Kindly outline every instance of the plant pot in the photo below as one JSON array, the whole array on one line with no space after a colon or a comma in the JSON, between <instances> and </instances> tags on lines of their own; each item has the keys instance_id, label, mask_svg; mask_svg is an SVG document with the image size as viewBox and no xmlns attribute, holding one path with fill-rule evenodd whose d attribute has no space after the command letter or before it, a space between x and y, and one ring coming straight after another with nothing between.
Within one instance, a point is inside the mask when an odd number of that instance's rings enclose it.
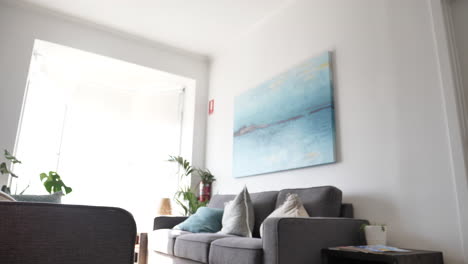
<instances>
[{"instance_id":1,"label":"plant pot","mask_svg":"<svg viewBox=\"0 0 468 264\"><path fill-rule=\"evenodd\" d=\"M200 183L200 187L199 200L203 202L208 201L211 199L211 194L212 184L210 183Z\"/></svg>"},{"instance_id":2,"label":"plant pot","mask_svg":"<svg viewBox=\"0 0 468 264\"><path fill-rule=\"evenodd\" d=\"M365 226L364 231L365 229L365 234L366 240L368 245L386 245L387 237L387 228L386 226L376 225L367 225L369 226Z\"/></svg>"},{"instance_id":3,"label":"plant pot","mask_svg":"<svg viewBox=\"0 0 468 264\"><path fill-rule=\"evenodd\" d=\"M62 192L55 192L57 193L46 195L11 195L16 201L29 202L35 202L52 203L56 203L60 204L61 202L61 197L63 196Z\"/></svg>"}]
</instances>

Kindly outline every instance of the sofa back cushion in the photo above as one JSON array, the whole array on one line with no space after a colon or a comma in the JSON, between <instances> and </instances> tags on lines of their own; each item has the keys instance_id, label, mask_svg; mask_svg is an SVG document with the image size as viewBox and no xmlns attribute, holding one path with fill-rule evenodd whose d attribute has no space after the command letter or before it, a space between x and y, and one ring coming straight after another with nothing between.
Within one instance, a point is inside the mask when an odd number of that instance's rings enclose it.
<instances>
[{"instance_id":1,"label":"sofa back cushion","mask_svg":"<svg viewBox=\"0 0 468 264\"><path fill-rule=\"evenodd\" d=\"M268 215L274 211L278 194L278 191L270 191L266 192L252 193L250 195L254 209L255 221L253 232L253 237L260 237L260 226L264 220ZM214 208L224 208L225 203L234 199L236 195L214 195L210 201L207 207Z\"/></svg>"},{"instance_id":2,"label":"sofa back cushion","mask_svg":"<svg viewBox=\"0 0 468 264\"><path fill-rule=\"evenodd\" d=\"M235 195L225 195L215 194L217 195L213 195L213 196L207 206L207 207L211 208L215 208L224 209L225 204L235 198Z\"/></svg>"},{"instance_id":3,"label":"sofa back cushion","mask_svg":"<svg viewBox=\"0 0 468 264\"><path fill-rule=\"evenodd\" d=\"M283 204L286 198L289 193L294 193L298 195L300 199L308 213L312 217L339 217L341 208L342 200L342 192L338 188L331 186L321 186L319 187L315 187L299 189L285 189L280 191L276 203L276 208Z\"/></svg>"}]
</instances>

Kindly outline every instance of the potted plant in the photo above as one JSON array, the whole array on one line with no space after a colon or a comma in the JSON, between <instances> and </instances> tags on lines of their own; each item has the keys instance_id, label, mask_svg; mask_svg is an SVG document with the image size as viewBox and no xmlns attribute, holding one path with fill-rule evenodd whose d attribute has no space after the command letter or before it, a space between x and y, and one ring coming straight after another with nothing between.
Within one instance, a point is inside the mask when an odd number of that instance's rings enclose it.
<instances>
[{"instance_id":1,"label":"potted plant","mask_svg":"<svg viewBox=\"0 0 468 264\"><path fill-rule=\"evenodd\" d=\"M13 194L11 190L12 188L13 179L19 179L18 175L14 174L8 167L7 162L9 162L12 164L21 164L21 160L20 162L15 156L11 155L9 151L5 149L4 152L4 158L7 160L1 163L0 164L0 173L3 175L7 175L8 179L8 181L7 185L3 185L1 188L1 191L6 192L4 193L16 195L17 193L17 187L15 190ZM19 193L20 195L24 193L29 186L29 185Z\"/></svg>"},{"instance_id":2,"label":"potted plant","mask_svg":"<svg viewBox=\"0 0 468 264\"><path fill-rule=\"evenodd\" d=\"M182 184L179 188L175 195L175 202L183 208L185 216L191 215L195 213L200 207L205 207L209 200L201 201L197 196L195 191L190 186L186 184ZM180 156L169 156L169 161L178 163L182 170L179 174L180 178L182 179L189 176L198 169L192 167L189 162Z\"/></svg>"},{"instance_id":3,"label":"potted plant","mask_svg":"<svg viewBox=\"0 0 468 264\"><path fill-rule=\"evenodd\" d=\"M200 201L208 201L211 199L212 183L216 180L213 174L207 169L198 169L197 171L201 179L200 186L200 198L199 196Z\"/></svg>"},{"instance_id":4,"label":"potted plant","mask_svg":"<svg viewBox=\"0 0 468 264\"><path fill-rule=\"evenodd\" d=\"M387 227L386 225L376 224L372 224L370 225L363 225L363 227L365 234L366 240L368 245L386 245L387 239Z\"/></svg>"},{"instance_id":5,"label":"potted plant","mask_svg":"<svg viewBox=\"0 0 468 264\"><path fill-rule=\"evenodd\" d=\"M19 201L29 201L44 202L61 203L61 196L68 194L72 192L72 188L66 186L60 176L55 172L51 171L47 174L42 172L39 177L49 195L25 195L24 193L29 187L29 185L19 193L15 190L13 194L11 190L12 189L13 179L17 179L20 177L13 173L7 166L6 162L2 162L0 165L0 173L4 175L10 175L7 185L2 186L2 191L11 195L15 199ZM4 150L4 155L5 159L13 164L21 164L21 161L20 161L6 150Z\"/></svg>"}]
</instances>

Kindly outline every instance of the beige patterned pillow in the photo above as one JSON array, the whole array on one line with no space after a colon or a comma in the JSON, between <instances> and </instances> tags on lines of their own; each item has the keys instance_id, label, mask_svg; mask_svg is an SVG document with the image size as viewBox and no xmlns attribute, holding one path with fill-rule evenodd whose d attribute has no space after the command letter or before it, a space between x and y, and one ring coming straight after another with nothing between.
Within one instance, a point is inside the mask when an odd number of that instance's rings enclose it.
<instances>
[{"instance_id":1,"label":"beige patterned pillow","mask_svg":"<svg viewBox=\"0 0 468 264\"><path fill-rule=\"evenodd\" d=\"M278 217L309 217L309 215L304 207L297 194L288 194L288 195L284 203L272 212L267 218ZM263 234L263 223L260 228L260 235L262 238Z\"/></svg>"}]
</instances>

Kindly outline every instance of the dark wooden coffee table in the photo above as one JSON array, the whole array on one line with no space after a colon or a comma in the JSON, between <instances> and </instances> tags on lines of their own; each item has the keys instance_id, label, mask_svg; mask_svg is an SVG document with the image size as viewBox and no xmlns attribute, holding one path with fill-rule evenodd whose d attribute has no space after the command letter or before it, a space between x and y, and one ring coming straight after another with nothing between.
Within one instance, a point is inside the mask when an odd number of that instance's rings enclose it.
<instances>
[{"instance_id":1,"label":"dark wooden coffee table","mask_svg":"<svg viewBox=\"0 0 468 264\"><path fill-rule=\"evenodd\" d=\"M398 252L376 253L366 253L332 249L322 249L322 264L443 264L443 257L442 252L419 250L412 250L409 252Z\"/></svg>"}]
</instances>

